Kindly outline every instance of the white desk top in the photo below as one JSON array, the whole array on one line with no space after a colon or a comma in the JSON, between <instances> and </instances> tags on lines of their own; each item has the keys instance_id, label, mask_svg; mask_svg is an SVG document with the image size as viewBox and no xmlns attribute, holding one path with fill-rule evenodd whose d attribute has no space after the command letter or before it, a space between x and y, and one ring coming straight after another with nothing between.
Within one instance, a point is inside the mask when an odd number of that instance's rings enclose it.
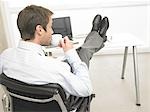
<instances>
[{"instance_id":1,"label":"white desk top","mask_svg":"<svg viewBox=\"0 0 150 112\"><path fill-rule=\"evenodd\" d=\"M138 46L143 45L143 42L134 36L135 35L129 34L113 34L111 37L111 39L109 35L108 40L105 44L105 47L102 49L105 50L114 48L118 48L128 46ZM59 47L55 47L53 48L44 48L44 51L47 52L52 52L52 54L54 54L56 56L60 55L62 56L64 54L62 49ZM74 44L74 47L77 48L82 45L85 39L86 38L78 38L73 40L76 42L80 42L78 44Z\"/></svg>"},{"instance_id":2,"label":"white desk top","mask_svg":"<svg viewBox=\"0 0 150 112\"><path fill-rule=\"evenodd\" d=\"M105 43L105 47L111 48L110 47L112 48L113 47L118 47L133 46L139 46L144 44L144 43L133 35L131 34L114 34L112 37L112 39L110 39Z\"/></svg>"}]
</instances>

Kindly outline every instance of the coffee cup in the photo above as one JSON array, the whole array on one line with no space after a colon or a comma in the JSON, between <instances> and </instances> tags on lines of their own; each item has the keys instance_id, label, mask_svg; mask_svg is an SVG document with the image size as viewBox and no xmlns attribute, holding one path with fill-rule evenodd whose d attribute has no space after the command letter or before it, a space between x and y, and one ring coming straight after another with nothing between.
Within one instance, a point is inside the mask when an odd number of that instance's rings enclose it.
<instances>
[{"instance_id":1,"label":"coffee cup","mask_svg":"<svg viewBox=\"0 0 150 112\"><path fill-rule=\"evenodd\" d=\"M51 46L56 47L59 45L62 38L62 35L60 34L54 34L52 35Z\"/></svg>"}]
</instances>

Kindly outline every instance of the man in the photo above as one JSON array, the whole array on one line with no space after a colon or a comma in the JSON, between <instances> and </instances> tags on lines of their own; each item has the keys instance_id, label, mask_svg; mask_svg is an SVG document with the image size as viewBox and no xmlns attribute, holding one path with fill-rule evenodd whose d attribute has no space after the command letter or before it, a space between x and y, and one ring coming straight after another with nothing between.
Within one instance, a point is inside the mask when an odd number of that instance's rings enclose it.
<instances>
[{"instance_id":1,"label":"man","mask_svg":"<svg viewBox=\"0 0 150 112\"><path fill-rule=\"evenodd\" d=\"M18 15L17 21L17 25L21 35L22 40L19 43L18 48L10 48L5 50L0 56L0 74L3 73L7 76L30 84L38 84L36 85L51 83L57 83L61 85L65 90L66 94L70 94L75 96L84 97L92 95L92 87L89 75L88 66L89 68L89 62L95 52L99 51L103 47L106 40L106 32L109 26L107 16L102 19L100 15L98 15L94 18L92 30L86 38L84 43L81 47L76 50L73 47L73 45L67 37L61 40L60 45L64 51L65 57L67 63L63 61L59 61L45 56L41 46L46 45L50 45L51 40L53 32L52 25L52 18L53 12L41 6L31 5L23 9Z\"/></svg>"}]
</instances>

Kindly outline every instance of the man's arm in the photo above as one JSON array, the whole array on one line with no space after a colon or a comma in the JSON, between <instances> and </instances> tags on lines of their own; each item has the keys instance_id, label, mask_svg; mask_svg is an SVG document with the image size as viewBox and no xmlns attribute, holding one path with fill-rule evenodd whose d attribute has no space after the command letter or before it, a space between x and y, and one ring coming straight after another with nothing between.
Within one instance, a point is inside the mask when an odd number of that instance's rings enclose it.
<instances>
[{"instance_id":1,"label":"man's arm","mask_svg":"<svg viewBox=\"0 0 150 112\"><path fill-rule=\"evenodd\" d=\"M74 89L79 90L77 91L81 92L79 96L87 96L91 94L92 92L92 86L89 74L89 70L87 66L84 62L82 62L76 51L77 50L72 49L70 50L65 53L65 57L67 60L72 69L72 71L70 71L74 74L69 74L72 76L73 80L74 81L69 81L74 85Z\"/></svg>"},{"instance_id":2,"label":"man's arm","mask_svg":"<svg viewBox=\"0 0 150 112\"><path fill-rule=\"evenodd\" d=\"M68 62L72 69L72 73L68 73L65 75L69 74L69 78L68 76L65 77L68 82L69 80L70 84L70 88L69 86L67 87L71 89L69 90L73 90L68 93L73 93L74 95L81 96L89 96L92 92L92 88L91 81L89 75L89 71L87 65L83 62L81 60L75 49L74 50L73 45L66 36L65 38L64 36L64 40L62 40L60 44L63 49L65 54L65 58Z\"/></svg>"}]
</instances>

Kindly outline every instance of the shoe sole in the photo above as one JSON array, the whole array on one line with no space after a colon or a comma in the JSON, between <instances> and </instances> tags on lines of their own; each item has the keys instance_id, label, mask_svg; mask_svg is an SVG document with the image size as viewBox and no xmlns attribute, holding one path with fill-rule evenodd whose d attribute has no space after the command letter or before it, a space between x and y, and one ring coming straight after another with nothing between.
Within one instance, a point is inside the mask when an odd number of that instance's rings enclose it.
<instances>
[{"instance_id":1,"label":"shoe sole","mask_svg":"<svg viewBox=\"0 0 150 112\"><path fill-rule=\"evenodd\" d=\"M99 32L99 33L103 38L105 36L107 31L109 27L109 21L107 17L104 17L102 20Z\"/></svg>"}]
</instances>

